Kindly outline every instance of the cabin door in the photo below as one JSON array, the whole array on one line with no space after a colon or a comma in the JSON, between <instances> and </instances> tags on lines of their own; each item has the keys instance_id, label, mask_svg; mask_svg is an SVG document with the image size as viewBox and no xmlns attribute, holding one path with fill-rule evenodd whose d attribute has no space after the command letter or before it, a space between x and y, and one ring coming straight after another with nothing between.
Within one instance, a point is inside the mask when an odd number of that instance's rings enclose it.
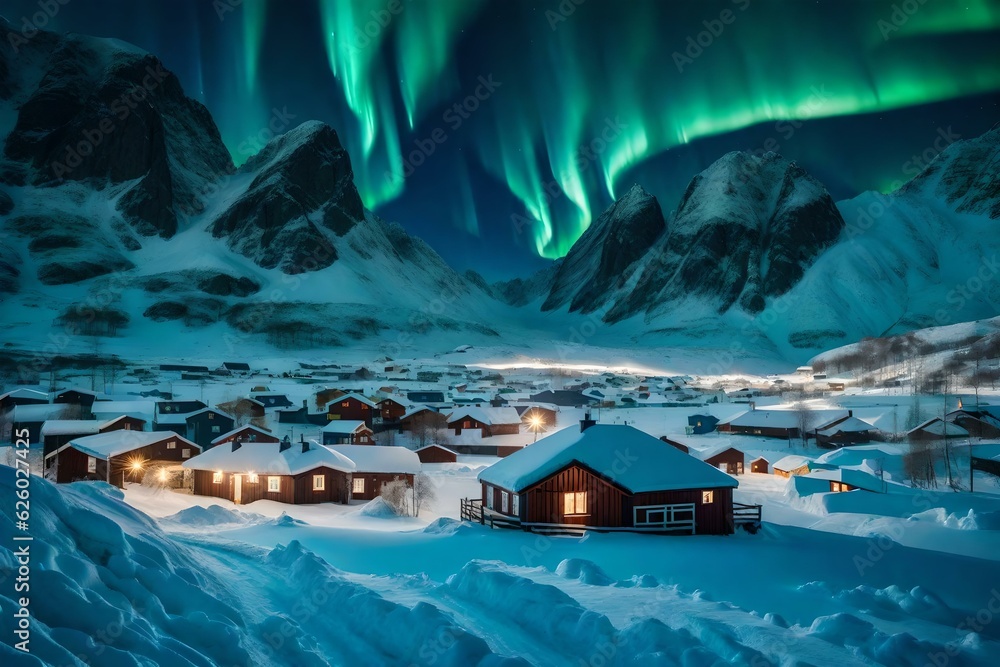
<instances>
[{"instance_id":1,"label":"cabin door","mask_svg":"<svg viewBox=\"0 0 1000 667\"><path fill-rule=\"evenodd\" d=\"M233 476L234 492L234 496L233 496L235 504L241 504L242 480L242 475L237 474Z\"/></svg>"}]
</instances>

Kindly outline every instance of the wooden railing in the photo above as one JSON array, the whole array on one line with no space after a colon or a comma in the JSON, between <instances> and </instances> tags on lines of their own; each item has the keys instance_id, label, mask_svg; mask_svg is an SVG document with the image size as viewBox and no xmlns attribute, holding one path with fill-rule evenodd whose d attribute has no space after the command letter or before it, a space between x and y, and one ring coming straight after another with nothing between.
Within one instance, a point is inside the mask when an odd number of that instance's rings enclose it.
<instances>
[{"instance_id":1,"label":"wooden railing","mask_svg":"<svg viewBox=\"0 0 1000 667\"><path fill-rule=\"evenodd\" d=\"M756 533L761 526L762 516L762 505L750 505L733 502L733 519L734 527L742 527L750 533Z\"/></svg>"},{"instance_id":2,"label":"wooden railing","mask_svg":"<svg viewBox=\"0 0 1000 667\"><path fill-rule=\"evenodd\" d=\"M637 506L633 508L633 526L637 528L649 528L664 531L683 531L695 534L696 528L694 503L685 503L682 504Z\"/></svg>"},{"instance_id":3,"label":"wooden railing","mask_svg":"<svg viewBox=\"0 0 1000 667\"><path fill-rule=\"evenodd\" d=\"M465 498L461 499L460 514L460 518L463 520L477 522L484 525L484 513L481 499L473 499Z\"/></svg>"}]
</instances>

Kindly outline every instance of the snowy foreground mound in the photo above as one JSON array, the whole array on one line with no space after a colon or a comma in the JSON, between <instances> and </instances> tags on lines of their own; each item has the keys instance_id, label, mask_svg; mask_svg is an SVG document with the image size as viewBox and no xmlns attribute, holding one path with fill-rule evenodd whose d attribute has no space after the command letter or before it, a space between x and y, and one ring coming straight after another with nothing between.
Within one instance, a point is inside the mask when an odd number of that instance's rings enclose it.
<instances>
[{"instance_id":1,"label":"snowy foreground mound","mask_svg":"<svg viewBox=\"0 0 1000 667\"><path fill-rule=\"evenodd\" d=\"M590 535L584 538L553 539L439 519L424 530L392 532L316 527L284 515L276 520L216 506L185 510L158 522L123 502L121 491L99 482L57 486L33 477L31 488L31 654L15 651L12 580L16 572L13 503L5 503L0 518L0 615L0 665L360 665L661 667L855 665L985 667L998 664L1000 627L1000 571L994 562L912 549L890 542L767 525L760 535L708 538ZM14 471L0 466L0 493L14 498ZM873 561L857 570L858 558ZM538 557L547 565L526 565Z\"/></svg>"}]
</instances>

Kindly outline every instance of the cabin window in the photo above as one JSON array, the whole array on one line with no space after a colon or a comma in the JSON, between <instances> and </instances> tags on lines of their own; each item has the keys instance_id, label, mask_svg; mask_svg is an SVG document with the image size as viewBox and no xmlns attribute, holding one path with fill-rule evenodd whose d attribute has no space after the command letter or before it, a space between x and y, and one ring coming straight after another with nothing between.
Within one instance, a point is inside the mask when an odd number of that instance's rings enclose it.
<instances>
[{"instance_id":1,"label":"cabin window","mask_svg":"<svg viewBox=\"0 0 1000 667\"><path fill-rule=\"evenodd\" d=\"M221 472L214 472L213 475L213 483L216 484L220 484L222 483L223 473Z\"/></svg>"},{"instance_id":2,"label":"cabin window","mask_svg":"<svg viewBox=\"0 0 1000 667\"><path fill-rule=\"evenodd\" d=\"M131 424L127 422L124 425L124 430L131 430Z\"/></svg>"},{"instance_id":3,"label":"cabin window","mask_svg":"<svg viewBox=\"0 0 1000 667\"><path fill-rule=\"evenodd\" d=\"M488 509L492 510L494 506L494 490L492 486L487 485L485 488L486 500L486 505Z\"/></svg>"},{"instance_id":4,"label":"cabin window","mask_svg":"<svg viewBox=\"0 0 1000 667\"><path fill-rule=\"evenodd\" d=\"M501 512L505 513L509 513L509 493L504 490L501 494Z\"/></svg>"},{"instance_id":5,"label":"cabin window","mask_svg":"<svg viewBox=\"0 0 1000 667\"><path fill-rule=\"evenodd\" d=\"M176 441L168 441L166 445L166 449L176 449Z\"/></svg>"},{"instance_id":6,"label":"cabin window","mask_svg":"<svg viewBox=\"0 0 1000 667\"><path fill-rule=\"evenodd\" d=\"M582 515L587 514L587 492L570 492L564 494L564 515Z\"/></svg>"},{"instance_id":7,"label":"cabin window","mask_svg":"<svg viewBox=\"0 0 1000 667\"><path fill-rule=\"evenodd\" d=\"M710 504L714 503L714 491L702 491L702 504Z\"/></svg>"},{"instance_id":8,"label":"cabin window","mask_svg":"<svg viewBox=\"0 0 1000 667\"><path fill-rule=\"evenodd\" d=\"M471 421L466 419L463 423L462 428L466 429L471 428Z\"/></svg>"},{"instance_id":9,"label":"cabin window","mask_svg":"<svg viewBox=\"0 0 1000 667\"><path fill-rule=\"evenodd\" d=\"M96 458L88 455L87 464L87 473L96 473Z\"/></svg>"},{"instance_id":10,"label":"cabin window","mask_svg":"<svg viewBox=\"0 0 1000 667\"><path fill-rule=\"evenodd\" d=\"M220 426L216 425L213 425L211 428L211 432L214 433L219 433L220 431Z\"/></svg>"},{"instance_id":11,"label":"cabin window","mask_svg":"<svg viewBox=\"0 0 1000 667\"><path fill-rule=\"evenodd\" d=\"M248 473L247 478L248 483L258 483L259 481L259 475L255 473Z\"/></svg>"},{"instance_id":12,"label":"cabin window","mask_svg":"<svg viewBox=\"0 0 1000 667\"><path fill-rule=\"evenodd\" d=\"M352 484L352 492L358 494L363 494L365 491L365 481L363 477L354 477Z\"/></svg>"},{"instance_id":13,"label":"cabin window","mask_svg":"<svg viewBox=\"0 0 1000 667\"><path fill-rule=\"evenodd\" d=\"M271 476L267 478L268 480L268 492L280 492L281 478L276 476Z\"/></svg>"},{"instance_id":14,"label":"cabin window","mask_svg":"<svg viewBox=\"0 0 1000 667\"><path fill-rule=\"evenodd\" d=\"M349 407L349 402L347 401L343 401L345 402L342 402L341 406L345 408Z\"/></svg>"},{"instance_id":15,"label":"cabin window","mask_svg":"<svg viewBox=\"0 0 1000 667\"><path fill-rule=\"evenodd\" d=\"M313 476L313 491L321 491L325 489L325 476L321 474Z\"/></svg>"},{"instance_id":16,"label":"cabin window","mask_svg":"<svg viewBox=\"0 0 1000 667\"><path fill-rule=\"evenodd\" d=\"M841 492L843 489L841 483L833 481L831 481L831 491L834 492Z\"/></svg>"},{"instance_id":17,"label":"cabin window","mask_svg":"<svg viewBox=\"0 0 1000 667\"><path fill-rule=\"evenodd\" d=\"M736 470L737 474L743 474L744 472L744 465L742 461L738 461L737 463L736 461Z\"/></svg>"},{"instance_id":18,"label":"cabin window","mask_svg":"<svg viewBox=\"0 0 1000 667\"><path fill-rule=\"evenodd\" d=\"M214 413L211 413L211 412L207 414L207 418L210 420L214 420Z\"/></svg>"},{"instance_id":19,"label":"cabin window","mask_svg":"<svg viewBox=\"0 0 1000 667\"><path fill-rule=\"evenodd\" d=\"M512 513L515 517L520 515L519 508L519 497L516 493L513 497L512 508Z\"/></svg>"},{"instance_id":20,"label":"cabin window","mask_svg":"<svg viewBox=\"0 0 1000 667\"><path fill-rule=\"evenodd\" d=\"M185 448L183 449L182 450L182 458L190 458L191 456L191 449L189 448Z\"/></svg>"}]
</instances>

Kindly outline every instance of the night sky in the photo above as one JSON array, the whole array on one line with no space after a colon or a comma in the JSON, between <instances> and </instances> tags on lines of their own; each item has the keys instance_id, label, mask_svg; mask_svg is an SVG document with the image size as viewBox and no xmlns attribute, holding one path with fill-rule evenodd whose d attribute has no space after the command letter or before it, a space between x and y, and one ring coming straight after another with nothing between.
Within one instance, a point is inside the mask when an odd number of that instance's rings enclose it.
<instances>
[{"instance_id":1,"label":"night sky","mask_svg":"<svg viewBox=\"0 0 1000 667\"><path fill-rule=\"evenodd\" d=\"M350 152L359 189L368 206L428 241L456 269L474 268L491 279L524 275L564 254L593 218L636 181L658 197L667 214L694 175L729 150L776 151L801 163L840 199L867 189L887 190L916 173L941 130L965 137L983 133L1000 120L1000 0L785 1L551 0L302 0L266 3L262 0L74 0L62 7L46 28L124 39L156 54L179 76L187 93L209 107L236 162L241 163L267 140L269 123L281 130L312 118L332 124ZM6 0L2 13L16 25L39 10L38 0Z\"/></svg>"}]
</instances>

